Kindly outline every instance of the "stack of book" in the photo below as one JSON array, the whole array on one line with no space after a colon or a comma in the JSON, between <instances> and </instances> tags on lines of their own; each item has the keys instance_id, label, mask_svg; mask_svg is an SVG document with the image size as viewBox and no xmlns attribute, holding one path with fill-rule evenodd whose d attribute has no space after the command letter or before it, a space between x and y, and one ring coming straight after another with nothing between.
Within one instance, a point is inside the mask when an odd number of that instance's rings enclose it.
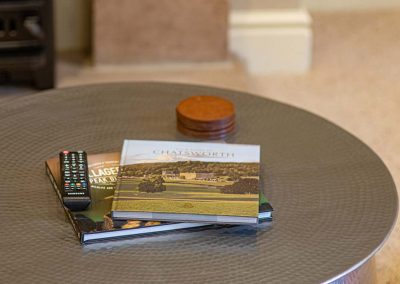
<instances>
[{"instance_id":1,"label":"stack of book","mask_svg":"<svg viewBox=\"0 0 400 284\"><path fill-rule=\"evenodd\" d=\"M89 177L91 186L91 204L85 211L73 212L64 206L64 208L82 244L108 239L116 239L129 236L147 234L173 230L226 225L257 225L258 223L271 220L273 209L260 188L260 148L256 145L245 145L213 143L125 140L121 153L112 153L92 155L88 156ZM58 196L62 200L59 157L46 160L47 173Z\"/></svg>"}]
</instances>

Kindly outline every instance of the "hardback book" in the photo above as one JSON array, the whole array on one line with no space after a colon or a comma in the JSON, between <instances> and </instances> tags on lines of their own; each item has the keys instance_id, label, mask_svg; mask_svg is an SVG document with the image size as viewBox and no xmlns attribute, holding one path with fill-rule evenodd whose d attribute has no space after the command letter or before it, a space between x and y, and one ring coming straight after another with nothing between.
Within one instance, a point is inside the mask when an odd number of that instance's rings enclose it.
<instances>
[{"instance_id":1,"label":"hardback book","mask_svg":"<svg viewBox=\"0 0 400 284\"><path fill-rule=\"evenodd\" d=\"M62 204L60 166L58 157L46 161L46 171L66 213L78 237L83 244L100 240L143 234L198 227L202 227L206 224L200 223L178 223L151 221L129 220L120 220L116 221L112 220L110 213L116 182L119 164L120 153L107 153L109 154L88 155L89 178L91 186L91 205L85 211L71 211Z\"/></svg>"},{"instance_id":2,"label":"hardback book","mask_svg":"<svg viewBox=\"0 0 400 284\"><path fill-rule=\"evenodd\" d=\"M260 164L260 145L246 145L219 143L156 141L132 140L125 140L123 146L120 162L120 166L114 198L112 205L112 219L128 219L211 223L230 224L255 224L259 222Z\"/></svg>"},{"instance_id":3,"label":"hardback book","mask_svg":"<svg viewBox=\"0 0 400 284\"><path fill-rule=\"evenodd\" d=\"M91 187L91 194L92 202L87 210L78 212L73 212L63 205L61 196L60 167L58 157L53 158L46 161L46 170L55 191L67 216L81 243L86 244L99 241L113 239L119 239L125 237L168 231L200 227L204 227L210 224L198 223L185 223L133 220L113 220L110 215L111 207L115 189L119 165L120 153L108 153L104 154L88 155L89 176ZM265 220L270 220L272 208L263 195L260 196L260 219Z\"/></svg>"}]
</instances>

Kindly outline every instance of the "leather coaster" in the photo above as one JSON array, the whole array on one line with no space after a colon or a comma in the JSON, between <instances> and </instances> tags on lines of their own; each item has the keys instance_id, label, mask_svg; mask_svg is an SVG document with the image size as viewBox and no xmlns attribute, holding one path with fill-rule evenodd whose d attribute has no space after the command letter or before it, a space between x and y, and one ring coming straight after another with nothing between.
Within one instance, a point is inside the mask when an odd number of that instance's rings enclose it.
<instances>
[{"instance_id":1,"label":"leather coaster","mask_svg":"<svg viewBox=\"0 0 400 284\"><path fill-rule=\"evenodd\" d=\"M220 138L232 132L234 128L235 118L235 111L233 103L223 98L212 96L193 96L181 101L176 108L176 112L178 129L183 133L190 136L214 139L214 137Z\"/></svg>"},{"instance_id":2,"label":"leather coaster","mask_svg":"<svg viewBox=\"0 0 400 284\"><path fill-rule=\"evenodd\" d=\"M235 124L231 124L229 127L222 129L214 131L199 131L187 128L183 126L178 121L177 126L178 130L183 134L188 136L200 138L213 140L223 138L232 133L235 129Z\"/></svg>"}]
</instances>

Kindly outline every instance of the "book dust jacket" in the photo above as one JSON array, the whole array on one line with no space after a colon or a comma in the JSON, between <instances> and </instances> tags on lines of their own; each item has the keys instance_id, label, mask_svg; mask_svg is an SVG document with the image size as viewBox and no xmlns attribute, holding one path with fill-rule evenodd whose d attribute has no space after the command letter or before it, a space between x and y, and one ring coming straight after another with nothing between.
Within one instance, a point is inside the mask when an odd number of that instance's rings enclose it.
<instances>
[{"instance_id":1,"label":"book dust jacket","mask_svg":"<svg viewBox=\"0 0 400 284\"><path fill-rule=\"evenodd\" d=\"M120 169L112 210L122 212L142 212L184 214L193 214L219 216L230 216L251 217L258 218L259 209L260 146L256 145L246 145L211 143L125 140L121 154Z\"/></svg>"}]
</instances>

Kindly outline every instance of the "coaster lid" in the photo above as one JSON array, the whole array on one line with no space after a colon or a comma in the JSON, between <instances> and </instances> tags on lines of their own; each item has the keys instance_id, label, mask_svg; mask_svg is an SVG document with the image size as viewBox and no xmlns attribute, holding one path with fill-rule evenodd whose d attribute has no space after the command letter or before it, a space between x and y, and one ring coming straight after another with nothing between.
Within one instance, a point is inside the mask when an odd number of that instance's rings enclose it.
<instances>
[{"instance_id":1,"label":"coaster lid","mask_svg":"<svg viewBox=\"0 0 400 284\"><path fill-rule=\"evenodd\" d=\"M193 129L205 130L209 129L210 130L221 129L233 123L235 114L234 105L229 100L214 96L193 96L181 101L176 108L177 119L186 126Z\"/></svg>"}]
</instances>

